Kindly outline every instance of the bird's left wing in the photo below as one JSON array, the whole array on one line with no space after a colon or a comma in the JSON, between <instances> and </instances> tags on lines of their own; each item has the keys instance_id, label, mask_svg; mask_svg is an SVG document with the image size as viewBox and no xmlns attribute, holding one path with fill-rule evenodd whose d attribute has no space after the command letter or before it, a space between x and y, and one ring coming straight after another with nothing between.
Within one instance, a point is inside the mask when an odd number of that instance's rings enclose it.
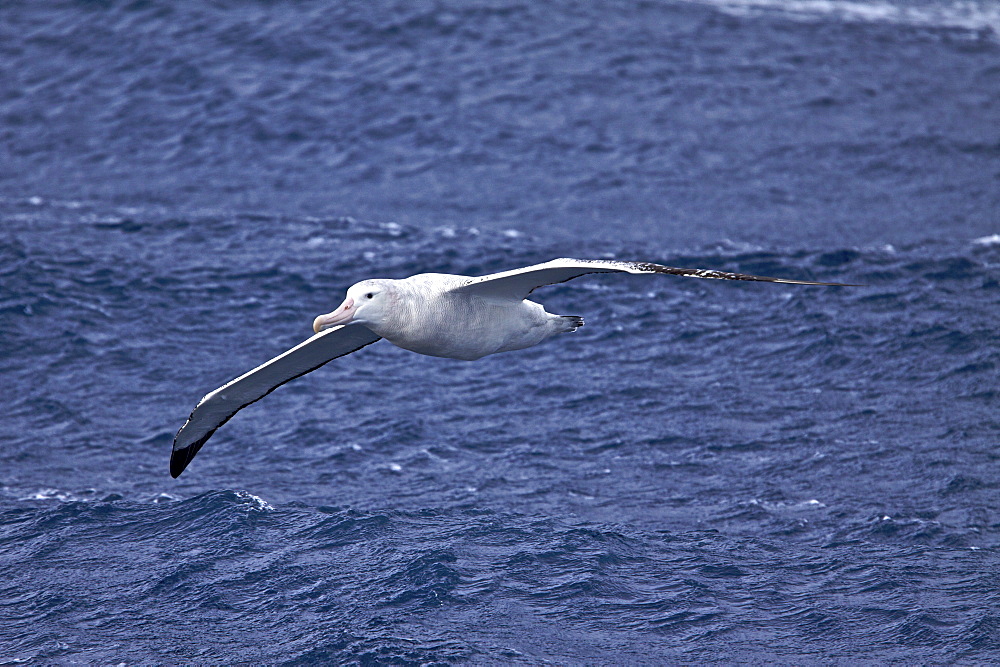
<instances>
[{"instance_id":1,"label":"bird's left wing","mask_svg":"<svg viewBox=\"0 0 1000 667\"><path fill-rule=\"evenodd\" d=\"M379 340L379 336L362 325L346 325L325 330L210 393L201 399L174 439L170 463L170 472L173 478L178 477L213 433L244 407L262 398L283 384L310 372L339 357L345 356Z\"/></svg>"},{"instance_id":2,"label":"bird's left wing","mask_svg":"<svg viewBox=\"0 0 1000 667\"><path fill-rule=\"evenodd\" d=\"M495 298L524 299L535 289L542 286L564 282L583 275L595 273L665 274L699 278L810 285L847 286L841 283L818 282L768 277L706 269L675 268L651 263L608 260L584 260L563 258L536 265L475 278L453 290L457 292Z\"/></svg>"}]
</instances>

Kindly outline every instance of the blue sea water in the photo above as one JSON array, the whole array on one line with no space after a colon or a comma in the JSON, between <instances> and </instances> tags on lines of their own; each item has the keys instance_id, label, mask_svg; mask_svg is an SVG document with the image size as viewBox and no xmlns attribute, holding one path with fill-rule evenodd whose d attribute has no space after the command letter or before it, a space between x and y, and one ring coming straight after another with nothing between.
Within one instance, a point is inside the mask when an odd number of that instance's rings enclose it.
<instances>
[{"instance_id":1,"label":"blue sea water","mask_svg":"<svg viewBox=\"0 0 1000 667\"><path fill-rule=\"evenodd\" d=\"M1000 14L992 2L669 0L658 2L0 3L0 493L0 663L539 664L982 664L1000 660L1000 394ZM627 259L864 285L852 289L733 283L654 276L591 276L535 292L550 312L585 315L586 327L531 349L468 362L421 357L381 342L286 385L221 428L178 481L167 474L171 439L201 395L308 337L313 317L338 305L346 288L360 279L440 272L478 275L562 257Z\"/></svg>"}]
</instances>

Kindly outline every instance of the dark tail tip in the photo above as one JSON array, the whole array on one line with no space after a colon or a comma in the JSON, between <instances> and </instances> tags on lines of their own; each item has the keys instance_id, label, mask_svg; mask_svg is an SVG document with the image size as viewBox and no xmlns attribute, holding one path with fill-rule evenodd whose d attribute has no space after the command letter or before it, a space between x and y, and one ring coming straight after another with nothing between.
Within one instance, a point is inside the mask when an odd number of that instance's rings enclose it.
<instances>
[{"instance_id":1,"label":"dark tail tip","mask_svg":"<svg viewBox=\"0 0 1000 667\"><path fill-rule=\"evenodd\" d=\"M567 327L566 332L571 332L576 330L584 325L584 319L579 316L561 316L562 319Z\"/></svg>"}]
</instances>

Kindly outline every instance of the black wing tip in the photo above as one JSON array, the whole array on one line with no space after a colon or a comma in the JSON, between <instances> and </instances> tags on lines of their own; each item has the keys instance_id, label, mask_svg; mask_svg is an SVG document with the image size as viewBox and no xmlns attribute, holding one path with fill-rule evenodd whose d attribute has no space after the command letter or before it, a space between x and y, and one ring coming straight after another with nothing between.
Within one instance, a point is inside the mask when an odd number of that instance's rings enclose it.
<instances>
[{"instance_id":1,"label":"black wing tip","mask_svg":"<svg viewBox=\"0 0 1000 667\"><path fill-rule=\"evenodd\" d=\"M205 443L214 432L214 430L201 439L184 448L178 449L174 449L171 454L170 463L170 473L173 478L178 478Z\"/></svg>"},{"instance_id":2,"label":"black wing tip","mask_svg":"<svg viewBox=\"0 0 1000 667\"><path fill-rule=\"evenodd\" d=\"M794 284L814 286L828 286L851 287L865 287L869 285L865 284L855 284L832 282L824 282L789 279L774 279L773 282L785 284Z\"/></svg>"},{"instance_id":3,"label":"black wing tip","mask_svg":"<svg viewBox=\"0 0 1000 667\"><path fill-rule=\"evenodd\" d=\"M178 450L174 450L171 454L170 463L170 474L172 478L178 478L185 469L189 463L194 457L197 451L196 447L193 446Z\"/></svg>"}]
</instances>

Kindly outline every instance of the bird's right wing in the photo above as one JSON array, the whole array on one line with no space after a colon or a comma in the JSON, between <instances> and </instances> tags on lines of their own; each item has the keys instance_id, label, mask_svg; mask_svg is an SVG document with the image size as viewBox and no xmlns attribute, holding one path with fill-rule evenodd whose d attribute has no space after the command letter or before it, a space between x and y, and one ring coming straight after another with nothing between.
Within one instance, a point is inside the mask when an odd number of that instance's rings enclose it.
<instances>
[{"instance_id":1,"label":"bird's right wing","mask_svg":"<svg viewBox=\"0 0 1000 667\"><path fill-rule=\"evenodd\" d=\"M213 433L244 407L262 398L281 385L310 372L339 357L345 356L379 340L379 336L362 325L345 325L324 330L289 350L228 383L203 397L174 438L169 471L174 478L178 477Z\"/></svg>"}]
</instances>

